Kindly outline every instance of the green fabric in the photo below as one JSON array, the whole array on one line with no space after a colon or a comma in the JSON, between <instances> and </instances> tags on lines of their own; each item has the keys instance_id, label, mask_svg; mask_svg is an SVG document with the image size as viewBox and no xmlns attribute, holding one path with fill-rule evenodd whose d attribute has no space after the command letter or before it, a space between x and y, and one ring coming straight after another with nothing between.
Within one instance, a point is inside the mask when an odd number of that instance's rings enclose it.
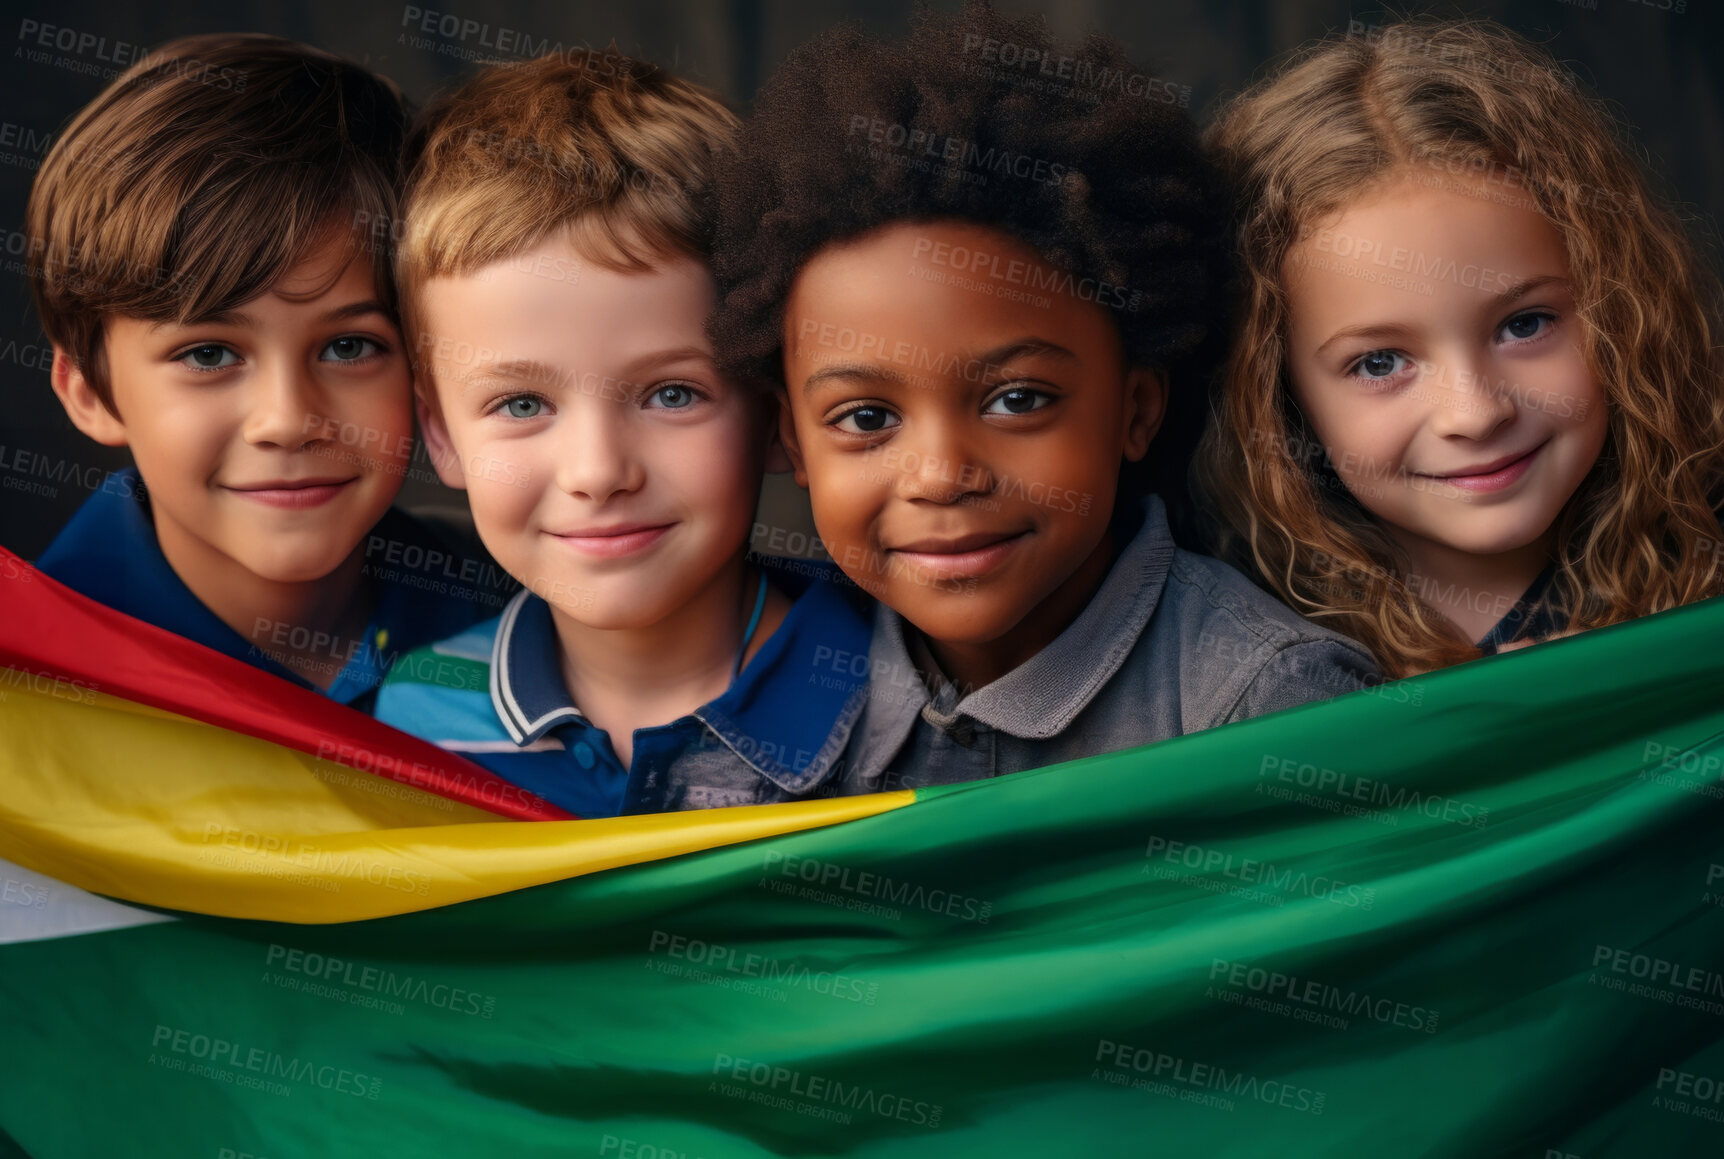
<instances>
[{"instance_id":1,"label":"green fabric","mask_svg":"<svg viewBox=\"0 0 1724 1159\"><path fill-rule=\"evenodd\" d=\"M770 1155L985 1156L1704 1156L1724 1153L1724 778L1724 602L1717 601L1134 752L928 793L907 809L823 830L598 875L408 917L342 926L282 926L205 918L0 947L0 1136L32 1156L611 1156L628 1159ZM191 1069L224 1042L214 1078Z\"/></svg>"}]
</instances>

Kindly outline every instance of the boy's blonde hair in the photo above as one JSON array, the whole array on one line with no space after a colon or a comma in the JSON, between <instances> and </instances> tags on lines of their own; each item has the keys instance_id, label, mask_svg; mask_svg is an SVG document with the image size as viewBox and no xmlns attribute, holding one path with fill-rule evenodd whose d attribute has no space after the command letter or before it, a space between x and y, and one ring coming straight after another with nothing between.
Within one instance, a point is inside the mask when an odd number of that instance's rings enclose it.
<instances>
[{"instance_id":1,"label":"boy's blonde hair","mask_svg":"<svg viewBox=\"0 0 1724 1159\"><path fill-rule=\"evenodd\" d=\"M682 254L706 260L712 215L707 207L714 157L733 145L740 122L715 94L649 63L608 51L577 49L516 64L494 64L427 107L413 133L402 226L398 233L397 270L409 343L419 364L420 326L415 308L419 290L432 277L466 274L529 249L556 230L565 230L578 254L597 265L620 270L646 270L656 261Z\"/></svg>"},{"instance_id":2,"label":"boy's blonde hair","mask_svg":"<svg viewBox=\"0 0 1724 1159\"><path fill-rule=\"evenodd\" d=\"M182 37L131 66L77 115L59 136L35 179L27 212L31 286L39 318L51 342L66 352L103 403L113 412L111 384L103 350L103 318L114 314L182 324L228 311L264 292L334 231L347 230L372 264L377 294L388 310L394 305L389 252L364 244L370 221L393 219L408 112L396 86L362 67L308 46L272 35L220 35Z\"/></svg>"},{"instance_id":3,"label":"boy's blonde hair","mask_svg":"<svg viewBox=\"0 0 1724 1159\"><path fill-rule=\"evenodd\" d=\"M1550 603L1576 630L1606 625L1717 594L1724 588L1716 506L1724 486L1724 363L1718 346L1718 288L1672 215L1659 204L1610 118L1547 53L1493 22L1403 23L1317 44L1224 107L1208 141L1234 185L1244 297L1242 321L1197 466L1199 485L1219 522L1217 549L1297 610L1367 644L1387 673L1401 675L1476 657L1481 654L1408 586L1408 561L1385 530L1342 485L1290 391L1285 350L1288 309L1282 274L1291 250L1313 227L1389 175L1406 171L1464 192L1481 189L1542 212L1565 242L1587 364L1608 400L1608 436L1598 461L1558 517Z\"/></svg>"}]
</instances>

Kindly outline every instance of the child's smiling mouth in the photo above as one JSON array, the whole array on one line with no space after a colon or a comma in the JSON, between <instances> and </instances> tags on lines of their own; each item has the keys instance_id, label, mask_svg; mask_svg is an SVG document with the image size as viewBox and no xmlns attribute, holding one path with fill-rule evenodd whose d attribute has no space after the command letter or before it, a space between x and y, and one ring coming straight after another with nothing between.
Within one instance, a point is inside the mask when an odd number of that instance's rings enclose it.
<instances>
[{"instance_id":1,"label":"child's smiling mouth","mask_svg":"<svg viewBox=\"0 0 1724 1159\"><path fill-rule=\"evenodd\" d=\"M1496 491L1508 487L1523 476L1550 440L1548 438L1530 449L1499 458L1490 462L1447 473L1430 473L1426 476L1458 488L1478 492Z\"/></svg>"},{"instance_id":2,"label":"child's smiling mouth","mask_svg":"<svg viewBox=\"0 0 1724 1159\"><path fill-rule=\"evenodd\" d=\"M1004 563L1031 534L1030 529L1015 531L987 531L952 537L928 536L886 547L888 555L897 557L917 568L951 576L977 577L992 571Z\"/></svg>"},{"instance_id":3,"label":"child's smiling mouth","mask_svg":"<svg viewBox=\"0 0 1724 1159\"><path fill-rule=\"evenodd\" d=\"M223 485L224 489L248 499L279 508L300 509L320 506L330 501L357 480L359 476L342 479L275 480L242 485Z\"/></svg>"},{"instance_id":4,"label":"child's smiling mouth","mask_svg":"<svg viewBox=\"0 0 1724 1159\"><path fill-rule=\"evenodd\" d=\"M675 523L632 523L579 529L574 531L545 533L585 554L601 558L623 558L643 552L654 545L673 527Z\"/></svg>"}]
</instances>

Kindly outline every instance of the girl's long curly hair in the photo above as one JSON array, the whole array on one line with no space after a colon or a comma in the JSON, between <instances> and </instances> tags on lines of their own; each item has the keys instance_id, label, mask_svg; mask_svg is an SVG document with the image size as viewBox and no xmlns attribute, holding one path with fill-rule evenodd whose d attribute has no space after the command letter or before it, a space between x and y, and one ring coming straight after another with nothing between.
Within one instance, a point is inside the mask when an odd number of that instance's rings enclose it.
<instances>
[{"instance_id":1,"label":"girl's long curly hair","mask_svg":"<svg viewBox=\"0 0 1724 1159\"><path fill-rule=\"evenodd\" d=\"M1414 21L1318 43L1227 104L1207 140L1232 185L1243 303L1234 345L1193 472L1212 523L1213 550L1253 573L1293 608L1365 643L1390 675L1406 675L1477 657L1482 654L1409 586L1409 559L1334 474L1314 432L1291 394L1286 353L1288 310L1282 267L1303 234L1393 173L1433 171L1536 207L1565 241L1587 362L1608 401L1608 435L1599 459L1558 516L1548 603L1574 630L1604 626L1718 594L1724 587L1717 506L1724 493L1724 363L1718 343L1719 288L1672 213L1654 196L1614 119L1547 52L1493 22Z\"/></svg>"}]
</instances>

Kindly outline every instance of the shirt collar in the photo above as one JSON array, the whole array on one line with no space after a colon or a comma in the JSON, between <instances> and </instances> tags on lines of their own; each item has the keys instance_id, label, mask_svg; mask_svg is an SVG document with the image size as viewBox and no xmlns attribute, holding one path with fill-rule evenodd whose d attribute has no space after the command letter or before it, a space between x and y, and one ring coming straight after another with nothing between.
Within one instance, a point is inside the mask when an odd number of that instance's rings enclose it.
<instances>
[{"instance_id":1,"label":"shirt collar","mask_svg":"<svg viewBox=\"0 0 1724 1159\"><path fill-rule=\"evenodd\" d=\"M1523 639L1535 639L1559 630L1558 621L1545 597L1555 575L1555 564L1548 566L1538 575L1516 603L1475 646L1488 655L1496 653L1503 645Z\"/></svg>"},{"instance_id":2,"label":"shirt collar","mask_svg":"<svg viewBox=\"0 0 1724 1159\"><path fill-rule=\"evenodd\" d=\"M695 712L734 752L762 775L789 793L803 793L825 780L835 769L867 699L869 623L835 583L809 582L776 630L722 695Z\"/></svg>"},{"instance_id":3,"label":"shirt collar","mask_svg":"<svg viewBox=\"0 0 1724 1159\"><path fill-rule=\"evenodd\" d=\"M722 695L690 713L757 772L788 792L804 792L831 774L866 700L869 636L868 622L833 583L813 582L798 597L776 630ZM560 647L548 603L524 589L505 607L493 645L490 690L496 713L516 745L526 746L560 725L588 722L573 701L562 675Z\"/></svg>"},{"instance_id":4,"label":"shirt collar","mask_svg":"<svg viewBox=\"0 0 1724 1159\"><path fill-rule=\"evenodd\" d=\"M120 612L155 625L303 687L317 689L226 624L186 586L163 555L145 502L146 486L133 467L109 475L36 562L41 571L74 590ZM348 658L325 695L341 703L352 703L376 689L386 672L390 658L432 640L446 637L484 617L477 603L446 598L407 583L372 581L376 605L359 647ZM436 537L416 519L390 508L371 532L371 537L412 545L424 555L437 547Z\"/></svg>"},{"instance_id":5,"label":"shirt collar","mask_svg":"<svg viewBox=\"0 0 1724 1159\"><path fill-rule=\"evenodd\" d=\"M1158 604L1176 551L1161 498L1152 494L1144 500L1142 523L1113 563L1100 588L1073 622L1051 643L1021 665L991 683L966 695L949 685L931 697L910 656L902 617L881 604L874 621L875 697L895 703L886 726L891 734L881 752L895 754L909 735L918 714L938 727L948 727L963 716L1020 739L1045 739L1061 733L1117 673L1146 628Z\"/></svg>"},{"instance_id":6,"label":"shirt collar","mask_svg":"<svg viewBox=\"0 0 1724 1159\"><path fill-rule=\"evenodd\" d=\"M500 720L517 746L531 744L560 723L585 720L569 694L560 669L559 641L548 603L524 588L505 606L493 644L490 675L490 694Z\"/></svg>"}]
</instances>

